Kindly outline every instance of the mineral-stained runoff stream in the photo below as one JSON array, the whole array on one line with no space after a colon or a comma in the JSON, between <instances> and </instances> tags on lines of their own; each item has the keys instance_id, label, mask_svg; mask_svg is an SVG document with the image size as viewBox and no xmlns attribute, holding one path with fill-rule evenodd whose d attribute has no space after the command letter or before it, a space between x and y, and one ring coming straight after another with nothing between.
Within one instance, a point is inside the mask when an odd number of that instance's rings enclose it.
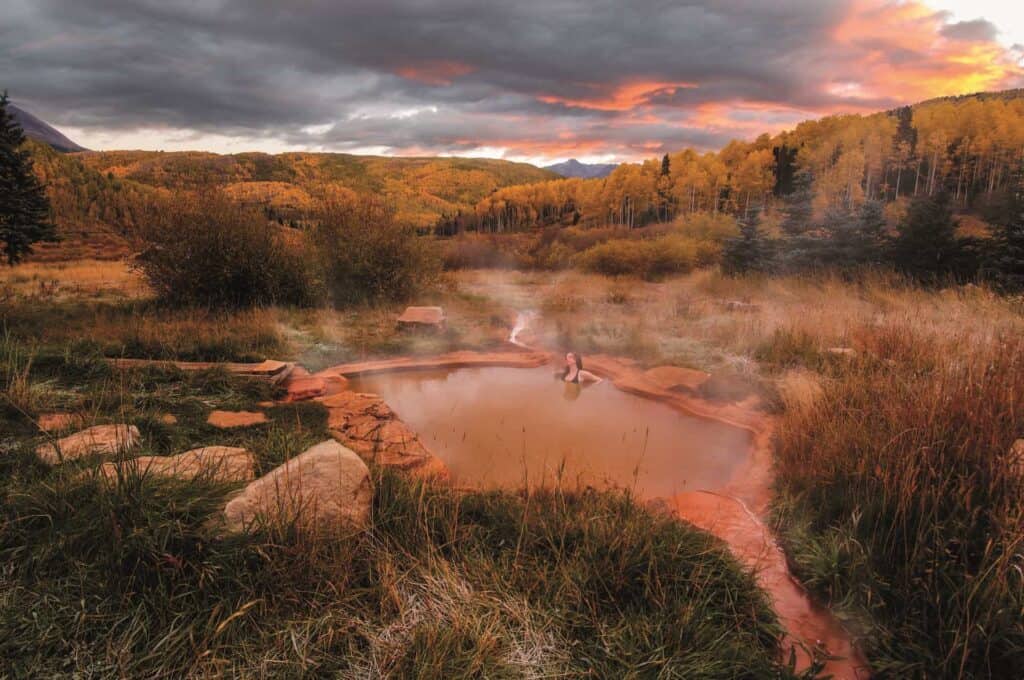
<instances>
[{"instance_id":1,"label":"mineral-stained runoff stream","mask_svg":"<svg viewBox=\"0 0 1024 680\"><path fill-rule=\"evenodd\" d=\"M630 487L642 498L669 497L684 491L722 488L750 455L750 435L744 430L713 421L687 416L665 405L622 392L609 383L587 386L563 383L549 368L475 368L450 371L421 371L373 375L354 378L350 389L379 394L418 433L425 444L448 465L455 483L468 486L515 488L547 484Z\"/></svg>"}]
</instances>

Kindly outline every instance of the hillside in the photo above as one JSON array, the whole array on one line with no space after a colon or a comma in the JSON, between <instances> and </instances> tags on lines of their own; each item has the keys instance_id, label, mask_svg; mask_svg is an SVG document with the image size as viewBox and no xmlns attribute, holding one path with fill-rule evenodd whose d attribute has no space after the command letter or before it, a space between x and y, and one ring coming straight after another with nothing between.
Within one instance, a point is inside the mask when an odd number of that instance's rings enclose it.
<instances>
[{"instance_id":1,"label":"hillside","mask_svg":"<svg viewBox=\"0 0 1024 680\"><path fill-rule=\"evenodd\" d=\"M60 132L35 116L12 104L8 104L8 109L23 130L26 137L41 142L48 144L58 151L65 152L85 151L85 148L72 141Z\"/></svg>"},{"instance_id":2,"label":"hillside","mask_svg":"<svg viewBox=\"0 0 1024 680\"><path fill-rule=\"evenodd\" d=\"M444 215L470 211L485 196L503 187L553 179L557 175L527 164L488 159L440 158L395 158L323 153L291 153L276 155L253 153L228 155L200 152L115 151L57 154L50 148L30 141L37 172L48 186L56 221L65 239L61 244L41 246L35 259L61 259L82 255L120 257L127 247L120 235L129 234L149 197L176 190L222 190L239 202L265 211L269 218L288 224L302 222L318 199L345 200L371 196L384 199L395 207L399 219L423 228L431 227Z\"/></svg>"},{"instance_id":3,"label":"hillside","mask_svg":"<svg viewBox=\"0 0 1024 680\"><path fill-rule=\"evenodd\" d=\"M854 209L871 200L882 203L898 214L912 197L948 194L958 212L990 215L1021 173L1024 156L1024 89L932 100L896 110L867 115L836 115L801 123L794 129L774 135L764 134L752 141L733 141L718 152L703 153L688 149L636 164L622 164L605 179L565 179L503 189L482 199L473 215L440 225L445 231L529 229L549 224L616 225L640 226L698 212L726 212L741 216L755 210L777 214L780 221L788 214L806 230L830 210Z\"/></svg>"}]
</instances>

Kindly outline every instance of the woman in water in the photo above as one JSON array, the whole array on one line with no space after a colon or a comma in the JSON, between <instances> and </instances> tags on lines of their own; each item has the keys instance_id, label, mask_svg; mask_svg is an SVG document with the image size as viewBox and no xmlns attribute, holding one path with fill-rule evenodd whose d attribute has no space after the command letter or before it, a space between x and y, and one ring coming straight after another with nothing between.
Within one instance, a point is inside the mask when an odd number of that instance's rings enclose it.
<instances>
[{"instance_id":1,"label":"woman in water","mask_svg":"<svg viewBox=\"0 0 1024 680\"><path fill-rule=\"evenodd\" d=\"M602 382L601 378L590 372L583 369L582 356L573 352L568 352L565 357L566 367L561 377L564 382L577 384L588 383L596 384Z\"/></svg>"}]
</instances>

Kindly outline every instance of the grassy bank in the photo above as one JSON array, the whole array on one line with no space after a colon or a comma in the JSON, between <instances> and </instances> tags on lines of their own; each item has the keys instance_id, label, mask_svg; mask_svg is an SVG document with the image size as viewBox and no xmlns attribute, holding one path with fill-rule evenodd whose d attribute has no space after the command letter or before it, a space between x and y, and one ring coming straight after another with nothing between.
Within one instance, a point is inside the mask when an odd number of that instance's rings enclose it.
<instances>
[{"instance_id":1,"label":"grassy bank","mask_svg":"<svg viewBox=\"0 0 1024 680\"><path fill-rule=\"evenodd\" d=\"M1024 342L1019 334L1007 334L997 329L965 329L946 335L908 326L859 328L860 357L828 370L818 402L791 405L782 416L777 452L778 480L777 514L787 550L805 584L846 617L861 639L876 671L886 677L1013 678L1024 665L1024 502L1024 471L1010 453L1014 440L1024 435Z\"/></svg>"},{"instance_id":2,"label":"grassy bank","mask_svg":"<svg viewBox=\"0 0 1024 680\"><path fill-rule=\"evenodd\" d=\"M97 458L51 468L37 461L33 448L46 439L31 426L34 414L53 407L84 412L89 424L116 421L139 425L144 443L138 454L165 455L200 445L240 445L254 451L261 474L325 436L323 408L314 403L271 408L269 424L226 433L204 423L210 408L250 409L271 395L266 384L239 381L217 371L188 375L173 371L112 372L103 361L72 356L27 365L25 349L8 340L3 349L0 479L0 649L8 677L80 676L167 677L334 675L356 677L785 677L789 672L778 663L777 625L763 594L716 539L642 507L620 492L555 493L461 493L377 471L372 528L361 534L314 536L276 525L241 537L222 537L211 523L232 488L221 484L162 480L130 471L115 485L96 474ZM175 414L177 425L163 424L160 414Z\"/></svg>"},{"instance_id":3,"label":"grassy bank","mask_svg":"<svg viewBox=\"0 0 1024 680\"><path fill-rule=\"evenodd\" d=\"M619 492L568 494L461 493L377 471L372 530L359 535L313 536L276 525L242 537L222 537L211 523L233 489L223 484L164 481L130 470L118 485L99 477L96 457L51 468L37 461L34 447L48 439L33 424L43 412L83 413L84 425L123 421L138 426L144 441L137 455L170 455L193 447L216 444L246 447L255 454L260 475L327 436L324 408L315 403L272 407L268 424L227 432L208 426L206 416L212 408L248 409L273 396L269 385L235 379L217 370L188 375L174 370L113 371L97 351L27 342L9 332L0 343L0 574L0 655L11 678L50 675L181 677L335 674L345 677L612 677L655 674L678 677L785 677L789 672L778 662L778 626L763 594L717 539L649 511Z\"/></svg>"}]
</instances>

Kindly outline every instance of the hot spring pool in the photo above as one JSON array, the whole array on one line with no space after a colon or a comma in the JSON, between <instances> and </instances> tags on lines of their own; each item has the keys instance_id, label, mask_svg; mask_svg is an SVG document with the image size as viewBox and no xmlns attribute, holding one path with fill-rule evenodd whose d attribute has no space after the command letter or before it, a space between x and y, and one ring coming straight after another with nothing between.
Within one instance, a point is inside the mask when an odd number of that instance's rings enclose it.
<instances>
[{"instance_id":1,"label":"hot spring pool","mask_svg":"<svg viewBox=\"0 0 1024 680\"><path fill-rule=\"evenodd\" d=\"M380 394L405 422L419 433L424 443L447 464L456 484L487 487L518 487L552 483L559 477L564 485L616 486L633 488L643 497L667 496L689 490L722 488L749 455L751 434L739 428L681 414L668 406L620 391L608 382L585 387L560 382L548 367L536 369L508 368L477 368L448 371L418 371L362 376L351 379L350 389Z\"/></svg>"}]
</instances>

